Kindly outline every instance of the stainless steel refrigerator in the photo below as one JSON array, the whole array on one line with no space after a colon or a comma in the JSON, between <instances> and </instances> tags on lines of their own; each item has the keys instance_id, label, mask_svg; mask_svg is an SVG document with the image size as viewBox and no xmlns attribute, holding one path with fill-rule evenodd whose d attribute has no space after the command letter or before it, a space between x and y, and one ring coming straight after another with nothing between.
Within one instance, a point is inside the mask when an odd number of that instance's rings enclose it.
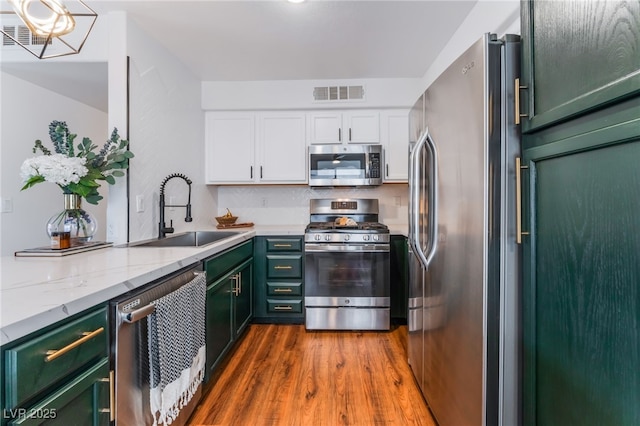
<instances>
[{"instance_id":1,"label":"stainless steel refrigerator","mask_svg":"<svg viewBox=\"0 0 640 426\"><path fill-rule=\"evenodd\" d=\"M515 159L520 153L519 130L514 124L515 78L519 76L520 44L518 36L508 35L501 39L487 33L446 69L419 98L410 114L410 173L409 240L410 278L408 324L409 332L409 362L429 406L440 426L479 425L515 425L520 423L519 286L519 248L515 242Z\"/></svg>"}]
</instances>

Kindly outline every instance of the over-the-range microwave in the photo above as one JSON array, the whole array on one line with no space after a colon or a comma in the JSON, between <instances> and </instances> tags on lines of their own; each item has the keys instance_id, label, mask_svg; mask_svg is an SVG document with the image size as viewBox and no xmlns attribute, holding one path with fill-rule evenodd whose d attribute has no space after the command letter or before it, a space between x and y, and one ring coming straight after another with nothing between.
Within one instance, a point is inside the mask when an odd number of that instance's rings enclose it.
<instances>
[{"instance_id":1,"label":"over-the-range microwave","mask_svg":"<svg viewBox=\"0 0 640 426\"><path fill-rule=\"evenodd\" d=\"M309 185L313 187L366 186L375 186L383 184L382 172L383 150L381 145L373 145L356 144L352 145L313 145L309 147Z\"/></svg>"}]
</instances>

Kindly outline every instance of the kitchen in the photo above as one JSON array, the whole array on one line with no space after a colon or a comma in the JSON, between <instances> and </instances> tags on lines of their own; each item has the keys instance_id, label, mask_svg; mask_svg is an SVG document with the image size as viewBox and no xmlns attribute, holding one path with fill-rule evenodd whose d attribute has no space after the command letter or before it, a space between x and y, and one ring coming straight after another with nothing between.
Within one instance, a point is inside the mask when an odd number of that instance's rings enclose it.
<instances>
[{"instance_id":1,"label":"kitchen","mask_svg":"<svg viewBox=\"0 0 640 426\"><path fill-rule=\"evenodd\" d=\"M382 201L381 220L399 233L406 228L408 196L404 184L385 185L373 190L331 190L311 191L307 186L271 185L211 186L205 184L201 145L185 143L205 140L205 128L202 110L235 111L260 111L267 108L283 110L316 109L308 100L310 88L321 85L341 84L345 80L256 82L215 82L197 78L125 14L115 12L108 15L109 39L108 81L108 114L97 109L84 107L15 77L15 73L3 72L2 153L2 238L3 256L11 255L13 251L43 244L42 235L32 224L45 222L52 211L59 209L59 196L42 185L23 193L17 192L21 185L17 171L20 163L29 156L32 141L44 137L43 130L52 119L67 119L74 132L98 141L114 127L127 130L137 159L131 170L130 197L142 197L128 205L124 183L109 188L109 203L102 203L96 214L104 232L99 238L118 243L155 237L158 222L157 193L159 184L170 172L183 172L195 181L192 198L194 222L186 225L180 211L175 211L174 225L178 231L213 227L212 215L223 213L226 207L242 218L269 227L298 225L297 234L301 235L308 218L308 202L310 198L325 197L376 198ZM465 48L487 31L518 33L518 5L507 2L479 2L458 17L464 22L457 30L451 27L448 41L433 64L421 78L389 81L354 78L354 84L367 83L367 108L394 109L409 108L417 95ZM104 67L94 67L100 58L87 57L87 74L104 72ZM130 96L126 92L127 65L122 52L131 55ZM177 183L166 190L170 194L184 194ZM97 25L89 40L102 41ZM51 117L51 110L61 112L62 117ZM10 69L3 56L3 71ZM74 57L61 64L74 65ZM21 125L29 113L29 126ZM127 122L126 104L131 112ZM38 107L34 108L33 99L38 99ZM247 67L260 68L256 65L245 63Z\"/></svg>"}]
</instances>

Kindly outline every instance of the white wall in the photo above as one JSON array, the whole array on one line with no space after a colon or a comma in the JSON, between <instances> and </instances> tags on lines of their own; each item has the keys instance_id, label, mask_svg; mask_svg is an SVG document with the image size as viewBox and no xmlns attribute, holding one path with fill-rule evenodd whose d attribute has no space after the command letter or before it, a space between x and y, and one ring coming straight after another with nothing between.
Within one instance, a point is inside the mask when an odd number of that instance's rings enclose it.
<instances>
[{"instance_id":1,"label":"white wall","mask_svg":"<svg viewBox=\"0 0 640 426\"><path fill-rule=\"evenodd\" d=\"M53 149L48 133L48 124L54 120L66 121L71 132L77 134L79 138L88 137L99 146L109 137L106 114L103 112L3 72L0 73L1 103L0 157L1 165L0 173L1 181L0 188L2 201L7 200L12 206L12 212L2 213L0 240L3 255L12 255L16 250L49 245L45 226L49 217L63 208L62 190L54 184L46 182L24 191L19 191L23 185L19 173L22 162L27 158L34 156L32 150L35 139L40 139L46 147ZM96 216L99 225L96 240L105 240L107 189L108 184L103 183L100 192L105 198L97 207L84 202L83 206Z\"/></svg>"},{"instance_id":2,"label":"white wall","mask_svg":"<svg viewBox=\"0 0 640 426\"><path fill-rule=\"evenodd\" d=\"M507 33L520 34L520 21L519 17L520 7L520 0L479 0L466 18L425 74L421 80L420 89L415 96L413 101L458 57L486 33L495 33L500 37Z\"/></svg>"},{"instance_id":3,"label":"white wall","mask_svg":"<svg viewBox=\"0 0 640 426\"><path fill-rule=\"evenodd\" d=\"M420 86L420 79L400 78L396 79L314 80L262 81L206 81L202 83L202 109L207 110L263 110L296 109L300 110L336 108L410 108L413 104L415 96ZM317 86L343 86L347 85L365 85L365 100L326 102L318 102L313 100L313 89Z\"/></svg>"},{"instance_id":4,"label":"white wall","mask_svg":"<svg viewBox=\"0 0 640 426\"><path fill-rule=\"evenodd\" d=\"M161 183L168 174L181 173L186 175L193 181L191 198L193 222L185 223L185 208L167 209L166 224L172 219L175 232L214 226L217 190L204 184L204 114L201 108L201 82L184 67L178 60L146 34L130 20L127 29L127 48L130 59L130 147L136 156L130 163L130 242L157 237L159 217L159 192ZM172 179L164 189L167 203L173 198L174 204L187 204L187 184L180 179ZM144 198L144 212L136 212L136 197Z\"/></svg>"}]
</instances>

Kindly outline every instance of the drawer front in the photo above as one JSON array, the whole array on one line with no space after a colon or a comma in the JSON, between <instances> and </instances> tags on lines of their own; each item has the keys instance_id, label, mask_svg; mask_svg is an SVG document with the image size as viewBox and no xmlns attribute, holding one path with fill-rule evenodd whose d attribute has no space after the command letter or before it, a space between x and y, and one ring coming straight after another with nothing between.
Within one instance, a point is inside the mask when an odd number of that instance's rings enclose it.
<instances>
[{"instance_id":1,"label":"drawer front","mask_svg":"<svg viewBox=\"0 0 640 426\"><path fill-rule=\"evenodd\" d=\"M267 255L267 278L302 278L302 255Z\"/></svg>"},{"instance_id":2,"label":"drawer front","mask_svg":"<svg viewBox=\"0 0 640 426\"><path fill-rule=\"evenodd\" d=\"M18 414L18 418L8 424L10 425L37 426L42 424L51 425L102 425L106 426L110 424L110 418L111 410L110 406L109 389L110 385L108 359L105 359L80 374L62 388L57 390L36 405L25 409L24 414Z\"/></svg>"},{"instance_id":3,"label":"drawer front","mask_svg":"<svg viewBox=\"0 0 640 426\"><path fill-rule=\"evenodd\" d=\"M302 240L298 238L267 238L266 242L267 244L267 252L290 251L302 251Z\"/></svg>"},{"instance_id":4,"label":"drawer front","mask_svg":"<svg viewBox=\"0 0 640 426\"><path fill-rule=\"evenodd\" d=\"M302 296L302 282L267 282L267 296Z\"/></svg>"},{"instance_id":5,"label":"drawer front","mask_svg":"<svg viewBox=\"0 0 640 426\"><path fill-rule=\"evenodd\" d=\"M253 239L232 248L223 253L205 261L205 269L207 276L207 282L211 284L230 270L247 259L253 256Z\"/></svg>"},{"instance_id":6,"label":"drawer front","mask_svg":"<svg viewBox=\"0 0 640 426\"><path fill-rule=\"evenodd\" d=\"M15 408L29 398L63 378L75 372L94 359L108 357L107 309L105 308L82 317L5 351L5 395L7 408Z\"/></svg>"},{"instance_id":7,"label":"drawer front","mask_svg":"<svg viewBox=\"0 0 640 426\"><path fill-rule=\"evenodd\" d=\"M302 313L302 299L292 299L282 300L268 299L267 302L268 306L267 308L269 313Z\"/></svg>"}]
</instances>

